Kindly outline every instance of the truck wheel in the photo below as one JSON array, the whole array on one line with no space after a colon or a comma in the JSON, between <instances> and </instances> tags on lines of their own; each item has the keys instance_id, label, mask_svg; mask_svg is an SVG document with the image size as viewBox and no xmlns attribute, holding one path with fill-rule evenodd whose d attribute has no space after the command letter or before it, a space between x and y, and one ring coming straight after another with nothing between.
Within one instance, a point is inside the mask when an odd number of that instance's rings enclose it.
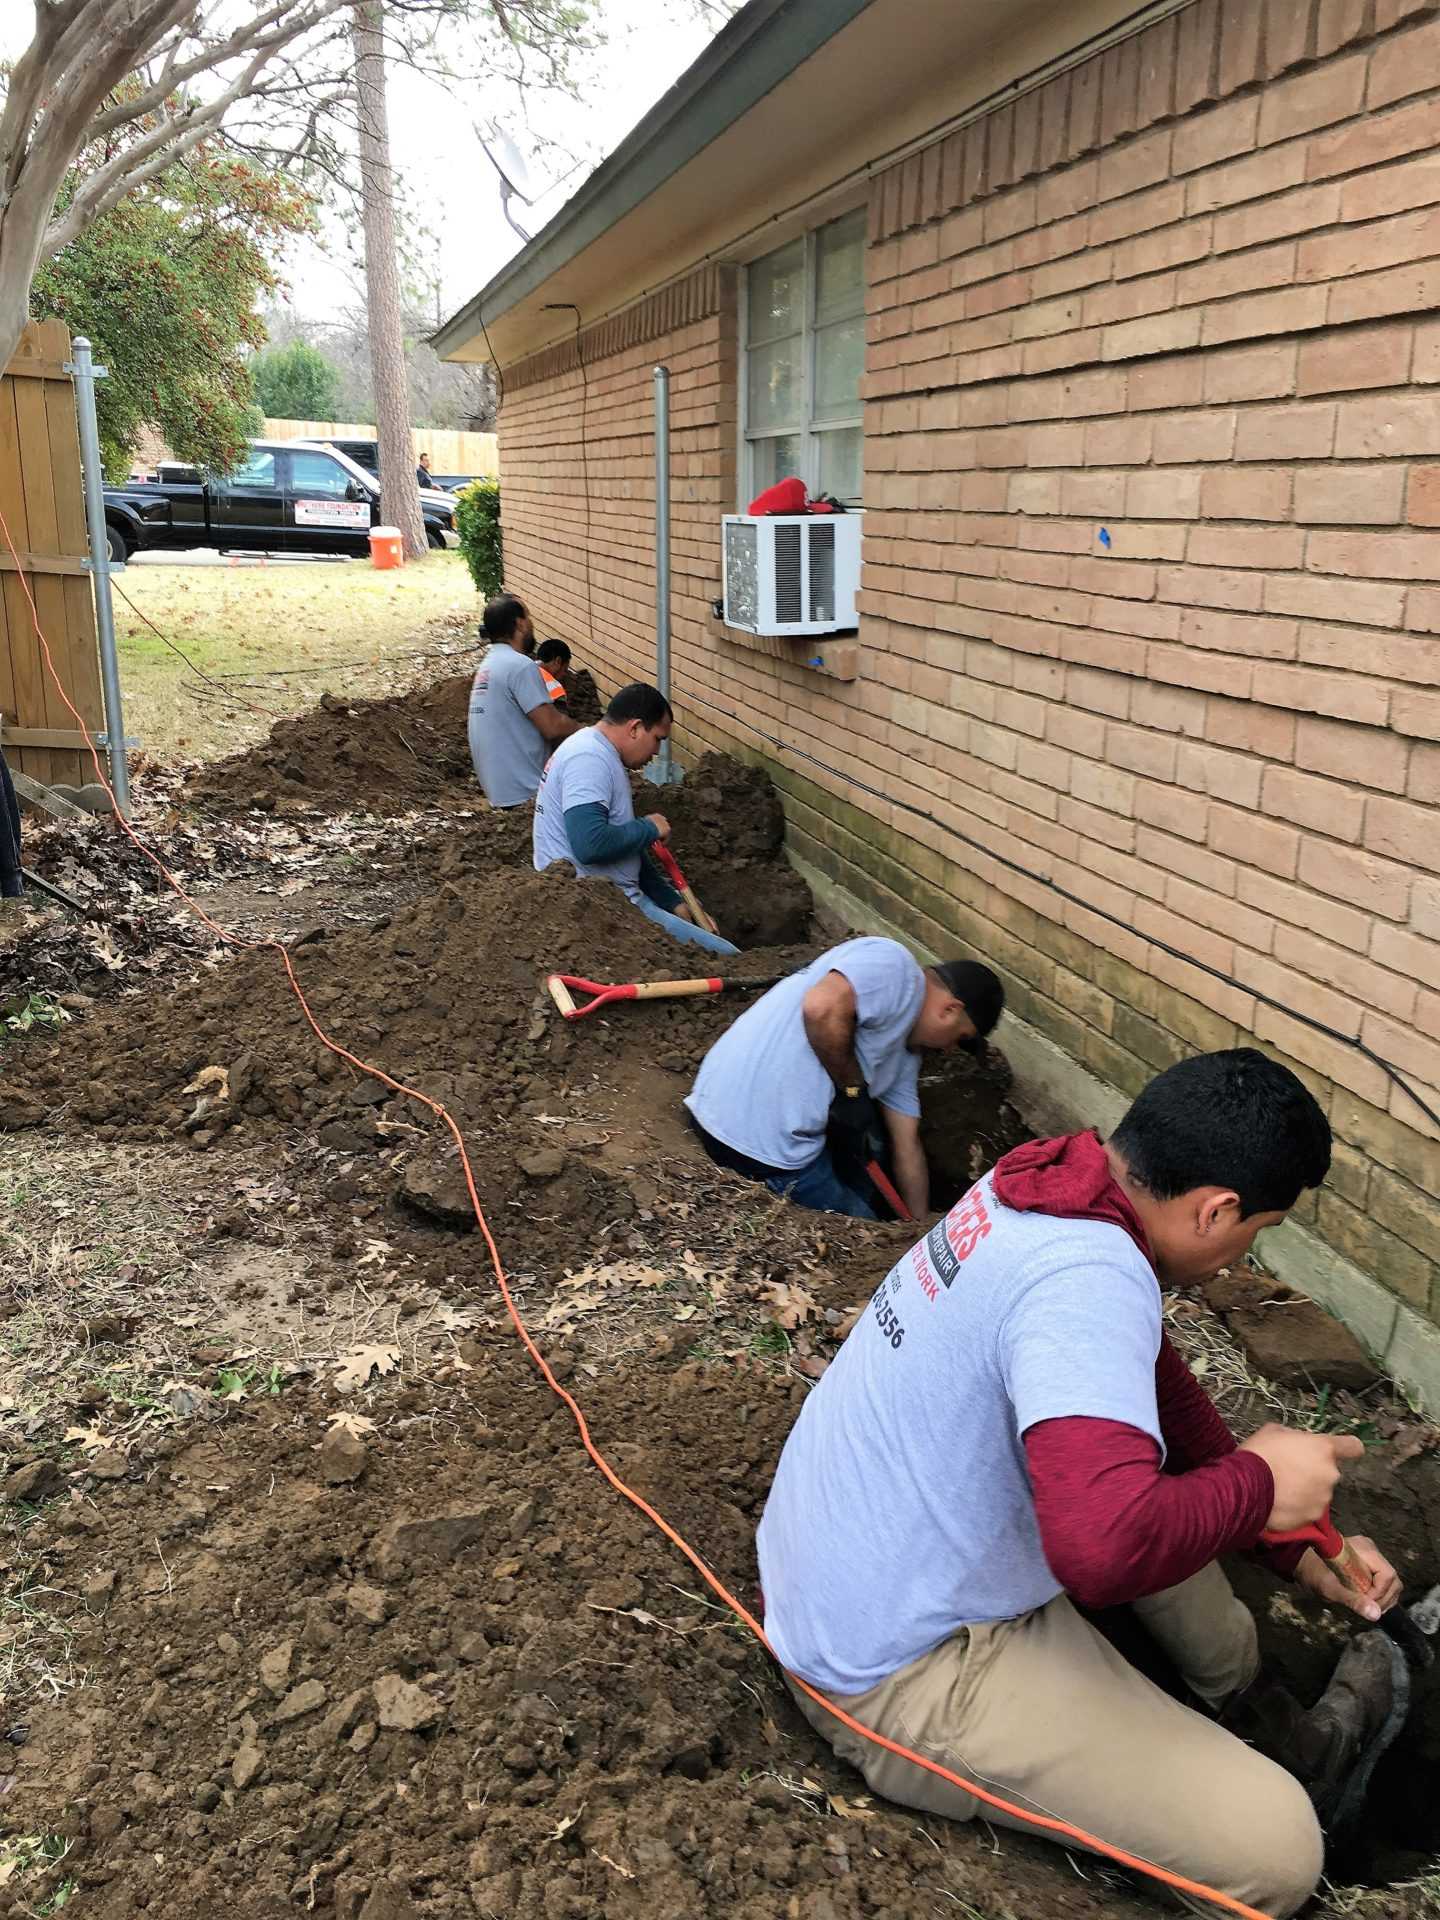
<instances>
[{"instance_id":1,"label":"truck wheel","mask_svg":"<svg viewBox=\"0 0 1440 1920\"><path fill-rule=\"evenodd\" d=\"M444 536L438 528L432 525L426 525L427 545L433 550L444 550L445 544Z\"/></svg>"},{"instance_id":2,"label":"truck wheel","mask_svg":"<svg viewBox=\"0 0 1440 1920\"><path fill-rule=\"evenodd\" d=\"M125 564L130 556L130 549L123 534L111 524L107 529L107 543L109 560L115 564Z\"/></svg>"}]
</instances>

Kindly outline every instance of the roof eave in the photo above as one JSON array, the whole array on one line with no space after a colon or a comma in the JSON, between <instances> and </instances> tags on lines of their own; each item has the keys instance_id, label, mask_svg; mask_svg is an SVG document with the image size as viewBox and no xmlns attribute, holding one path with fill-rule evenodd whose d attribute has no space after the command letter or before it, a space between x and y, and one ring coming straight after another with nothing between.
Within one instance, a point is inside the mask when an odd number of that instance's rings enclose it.
<instances>
[{"instance_id":1,"label":"roof eave","mask_svg":"<svg viewBox=\"0 0 1440 1920\"><path fill-rule=\"evenodd\" d=\"M640 204L867 8L873 0L827 0L823 8L801 4L796 0L750 0L667 93L548 223L478 294L430 336L430 343L443 359L512 309Z\"/></svg>"}]
</instances>

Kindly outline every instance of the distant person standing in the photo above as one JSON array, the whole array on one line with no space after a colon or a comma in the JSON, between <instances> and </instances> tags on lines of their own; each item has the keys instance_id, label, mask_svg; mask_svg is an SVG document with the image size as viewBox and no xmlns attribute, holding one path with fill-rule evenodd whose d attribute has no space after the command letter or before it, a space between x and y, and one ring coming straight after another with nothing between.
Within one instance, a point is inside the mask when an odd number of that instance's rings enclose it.
<instances>
[{"instance_id":1,"label":"distant person standing","mask_svg":"<svg viewBox=\"0 0 1440 1920\"><path fill-rule=\"evenodd\" d=\"M577 730L577 723L556 708L536 660L533 624L524 604L514 595L501 595L486 603L480 634L491 643L475 674L469 704L468 739L476 776L493 808L521 806L537 792L550 751Z\"/></svg>"},{"instance_id":2,"label":"distant person standing","mask_svg":"<svg viewBox=\"0 0 1440 1920\"><path fill-rule=\"evenodd\" d=\"M423 489L435 489L437 484L431 470L431 456L426 452L420 455L416 473L417 483Z\"/></svg>"}]
</instances>

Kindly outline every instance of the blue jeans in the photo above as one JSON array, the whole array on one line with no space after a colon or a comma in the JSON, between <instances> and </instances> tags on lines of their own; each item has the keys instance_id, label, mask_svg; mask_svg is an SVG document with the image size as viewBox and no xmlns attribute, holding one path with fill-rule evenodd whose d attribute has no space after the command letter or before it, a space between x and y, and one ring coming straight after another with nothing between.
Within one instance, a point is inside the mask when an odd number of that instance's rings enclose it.
<instances>
[{"instance_id":1,"label":"blue jeans","mask_svg":"<svg viewBox=\"0 0 1440 1920\"><path fill-rule=\"evenodd\" d=\"M828 1147L805 1167L772 1175L764 1182L770 1190L789 1199L796 1204L813 1210L828 1211L863 1219L878 1218L867 1200L843 1182L835 1170Z\"/></svg>"},{"instance_id":2,"label":"blue jeans","mask_svg":"<svg viewBox=\"0 0 1440 1920\"><path fill-rule=\"evenodd\" d=\"M736 955L741 950L722 937L685 920L642 897L637 904L646 917L680 942L695 945L709 952L722 955Z\"/></svg>"}]
</instances>

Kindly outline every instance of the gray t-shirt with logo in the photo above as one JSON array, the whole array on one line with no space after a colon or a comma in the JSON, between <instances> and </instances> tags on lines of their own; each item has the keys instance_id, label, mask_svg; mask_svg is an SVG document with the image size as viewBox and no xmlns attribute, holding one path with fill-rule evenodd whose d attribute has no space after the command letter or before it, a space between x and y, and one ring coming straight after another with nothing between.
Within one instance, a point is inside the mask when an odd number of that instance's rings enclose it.
<instances>
[{"instance_id":1,"label":"gray t-shirt with logo","mask_svg":"<svg viewBox=\"0 0 1440 1920\"><path fill-rule=\"evenodd\" d=\"M886 937L866 936L843 943L773 988L742 1014L706 1055L686 1105L708 1134L763 1165L788 1171L809 1165L821 1153L835 1087L806 1036L801 1003L809 989L835 970L849 980L857 1002L855 1051L873 1099L898 1114L919 1116L919 1056L905 1044L925 997L924 970L904 946Z\"/></svg>"},{"instance_id":2,"label":"gray t-shirt with logo","mask_svg":"<svg viewBox=\"0 0 1440 1920\"><path fill-rule=\"evenodd\" d=\"M549 709L550 699L537 662L507 643L493 644L480 662L472 686L468 716L468 739L476 775L492 806L502 808L523 804L537 791L550 747L528 716L537 707Z\"/></svg>"},{"instance_id":3,"label":"gray t-shirt with logo","mask_svg":"<svg viewBox=\"0 0 1440 1920\"><path fill-rule=\"evenodd\" d=\"M594 726L576 732L561 743L546 767L536 797L533 830L533 865L540 871L559 859L569 861L581 877L599 876L615 882L628 897L637 902L644 898L639 882L640 850L616 862L599 866L587 865L575 859L565 827L564 814L569 808L597 802L604 807L611 825L624 825L635 819L629 774L612 742Z\"/></svg>"},{"instance_id":4,"label":"gray t-shirt with logo","mask_svg":"<svg viewBox=\"0 0 1440 1920\"><path fill-rule=\"evenodd\" d=\"M1129 1235L1118 1225L1014 1211L997 1202L988 1174L890 1271L807 1402L785 1445L757 1536L767 1635L783 1665L830 1694L860 1694L941 1644L963 1626L1016 1617L1048 1603L1062 1591L1045 1559L1024 1453L1024 1432L1045 1420L1080 1416L1115 1421L1140 1429L1161 1445L1154 1376L1161 1335L1161 1299L1155 1275Z\"/></svg>"}]
</instances>

